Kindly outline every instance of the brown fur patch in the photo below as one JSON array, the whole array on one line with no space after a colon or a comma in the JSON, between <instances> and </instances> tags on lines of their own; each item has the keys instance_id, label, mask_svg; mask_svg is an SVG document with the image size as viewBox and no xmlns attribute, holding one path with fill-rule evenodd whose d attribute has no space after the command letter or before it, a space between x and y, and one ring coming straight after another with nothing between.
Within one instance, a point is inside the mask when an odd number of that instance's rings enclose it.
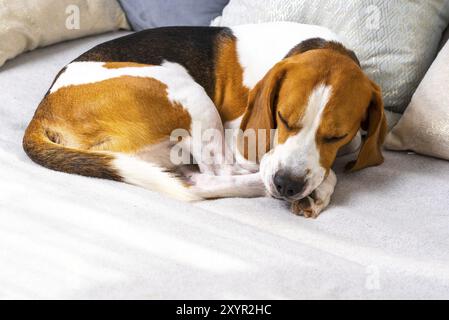
<instances>
[{"instance_id":1,"label":"brown fur patch","mask_svg":"<svg viewBox=\"0 0 449 320\"><path fill-rule=\"evenodd\" d=\"M131 67L148 67L149 65L137 63L129 62L107 62L103 64L103 68L110 69L117 69Z\"/></svg>"},{"instance_id":2,"label":"brown fur patch","mask_svg":"<svg viewBox=\"0 0 449 320\"><path fill-rule=\"evenodd\" d=\"M219 112L223 122L231 121L239 117L244 113L247 103L248 94L249 90L243 85L243 70L238 60L236 44L236 39L228 34L224 34L217 41L217 54L215 60L215 89L214 102Z\"/></svg>"},{"instance_id":3,"label":"brown fur patch","mask_svg":"<svg viewBox=\"0 0 449 320\"><path fill-rule=\"evenodd\" d=\"M249 149L257 148L257 161L260 161L262 157L270 148L270 130L276 128L276 120L277 106L280 88L281 88L286 76L286 70L285 65L282 61L270 70L265 76L249 93L248 104L247 108L241 122L241 129L245 131L250 130L254 131L257 135L256 146L251 146L248 139L238 140L240 153L247 159L250 153ZM263 142L259 140L259 130L265 130L265 135L261 135L265 140L265 148L263 148ZM249 159L253 161L256 159Z\"/></svg>"},{"instance_id":4,"label":"brown fur patch","mask_svg":"<svg viewBox=\"0 0 449 320\"><path fill-rule=\"evenodd\" d=\"M36 162L54 170L116 180L121 179L109 164L113 157L100 151L117 152L134 154L143 148L168 138L172 131L179 128L190 129L190 114L179 105L171 103L167 96L167 87L155 79L124 76L90 84L66 87L46 96L39 106L33 119L26 131L23 144L25 151Z\"/></svg>"},{"instance_id":5,"label":"brown fur patch","mask_svg":"<svg viewBox=\"0 0 449 320\"><path fill-rule=\"evenodd\" d=\"M71 148L67 148L57 143L51 141L40 121L37 119L33 119L26 131L23 141L23 147L28 156L35 162L43 166L53 170L93 177L113 180L118 181L122 181L122 177L118 173L111 165L113 157L107 154L88 152ZM54 139L54 135L52 132L52 138Z\"/></svg>"}]
</instances>

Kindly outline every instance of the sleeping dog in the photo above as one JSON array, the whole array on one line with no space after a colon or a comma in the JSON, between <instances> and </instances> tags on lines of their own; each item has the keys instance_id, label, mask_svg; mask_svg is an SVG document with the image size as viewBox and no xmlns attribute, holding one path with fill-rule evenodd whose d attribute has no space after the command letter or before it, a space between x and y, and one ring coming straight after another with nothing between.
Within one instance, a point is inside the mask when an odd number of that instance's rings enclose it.
<instances>
[{"instance_id":1,"label":"sleeping dog","mask_svg":"<svg viewBox=\"0 0 449 320\"><path fill-rule=\"evenodd\" d=\"M326 28L285 22L241 26L230 28L202 27L171 27L146 30L101 44L88 51L61 70L37 110L26 131L23 142L24 150L33 161L53 170L126 182L164 193L186 201L225 197L254 197L268 195L291 202L293 213L315 218L328 205L336 184L336 176L331 168L339 151L360 149L357 159L347 166L352 171L383 163L381 148L386 132L386 125L380 88L363 73L356 55L341 44L337 36ZM239 132L227 140L224 133L213 139L203 138L207 130L223 133L226 128ZM185 151L196 165L173 162L173 155ZM185 134L173 139L173 132L180 130ZM367 132L362 142L358 132L362 129ZM245 133L252 130L256 133L252 136Z\"/></svg>"}]
</instances>

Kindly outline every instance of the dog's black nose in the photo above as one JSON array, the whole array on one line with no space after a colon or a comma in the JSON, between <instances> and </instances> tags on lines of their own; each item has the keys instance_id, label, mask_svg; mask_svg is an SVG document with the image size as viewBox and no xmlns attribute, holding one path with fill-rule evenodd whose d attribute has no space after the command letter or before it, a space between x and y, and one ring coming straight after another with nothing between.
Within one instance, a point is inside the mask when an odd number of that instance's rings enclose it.
<instances>
[{"instance_id":1,"label":"dog's black nose","mask_svg":"<svg viewBox=\"0 0 449 320\"><path fill-rule=\"evenodd\" d=\"M273 181L278 192L281 196L285 197L290 198L294 196L303 191L305 183L303 179L294 178L290 175L279 172L275 174Z\"/></svg>"}]
</instances>

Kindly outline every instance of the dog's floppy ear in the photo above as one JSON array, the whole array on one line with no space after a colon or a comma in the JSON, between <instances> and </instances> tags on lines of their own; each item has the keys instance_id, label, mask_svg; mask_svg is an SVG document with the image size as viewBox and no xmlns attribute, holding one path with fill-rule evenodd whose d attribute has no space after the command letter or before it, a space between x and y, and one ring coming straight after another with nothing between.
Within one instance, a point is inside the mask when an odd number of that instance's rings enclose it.
<instances>
[{"instance_id":1,"label":"dog's floppy ear","mask_svg":"<svg viewBox=\"0 0 449 320\"><path fill-rule=\"evenodd\" d=\"M241 122L240 129L244 132L251 129L255 131L258 154L258 160L260 160L262 153L269 152L271 135L270 136L271 129L275 129L276 125L276 106L278 93L283 79L286 73L286 69L283 63L278 63L268 72L262 80L258 82L256 86L249 92L247 107ZM265 129L266 135L265 146L264 150L259 150L259 137L258 130L260 129ZM244 152L241 153L248 159L248 142L246 142L246 146ZM241 144L238 149L242 150Z\"/></svg>"},{"instance_id":2,"label":"dog's floppy ear","mask_svg":"<svg viewBox=\"0 0 449 320\"><path fill-rule=\"evenodd\" d=\"M381 149L383 143L387 132L387 125L385 116L381 90L379 86L372 82L373 92L370 104L367 110L365 118L361 125L362 129L366 130L367 134L362 144L357 160L349 163L345 168L349 171L357 171L367 167L374 166L382 164L384 160Z\"/></svg>"}]
</instances>

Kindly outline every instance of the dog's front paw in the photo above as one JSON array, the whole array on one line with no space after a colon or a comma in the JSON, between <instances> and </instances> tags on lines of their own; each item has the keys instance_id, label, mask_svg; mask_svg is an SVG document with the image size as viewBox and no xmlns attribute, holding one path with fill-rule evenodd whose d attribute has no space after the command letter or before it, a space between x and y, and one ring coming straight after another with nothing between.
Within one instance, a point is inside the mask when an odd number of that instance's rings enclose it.
<instances>
[{"instance_id":1,"label":"dog's front paw","mask_svg":"<svg viewBox=\"0 0 449 320\"><path fill-rule=\"evenodd\" d=\"M291 210L294 214L303 216L307 218L311 218L316 219L325 208L329 205L332 195L334 191L337 180L335 173L331 170L326 178L320 186L312 192L309 196L297 201L293 202L291 205Z\"/></svg>"},{"instance_id":2,"label":"dog's front paw","mask_svg":"<svg viewBox=\"0 0 449 320\"><path fill-rule=\"evenodd\" d=\"M323 201L319 200L313 198L313 196L309 196L307 197L302 199L294 202L291 204L291 211L296 215L304 216L305 218L309 218L316 219L319 215L325 208Z\"/></svg>"}]
</instances>

